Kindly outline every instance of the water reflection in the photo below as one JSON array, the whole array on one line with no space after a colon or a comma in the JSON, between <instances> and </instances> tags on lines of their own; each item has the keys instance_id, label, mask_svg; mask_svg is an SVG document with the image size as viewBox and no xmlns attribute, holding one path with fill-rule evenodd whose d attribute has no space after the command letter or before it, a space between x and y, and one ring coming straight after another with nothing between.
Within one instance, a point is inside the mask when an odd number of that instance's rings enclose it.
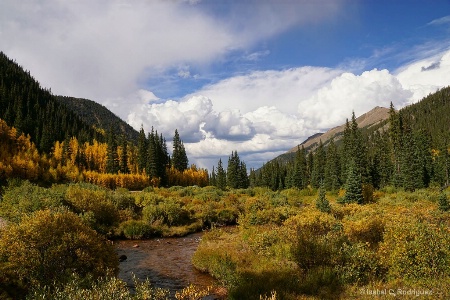
<instances>
[{"instance_id":1,"label":"water reflection","mask_svg":"<svg viewBox=\"0 0 450 300\"><path fill-rule=\"evenodd\" d=\"M175 290L180 290L191 284L206 288L215 284L215 280L207 274L201 273L192 266L191 259L197 247L203 233L197 233L185 237L177 238L163 238L147 240L129 240L116 242L117 251L118 255L126 255L127 259L119 263L120 267L119 278L125 281L131 289L134 287L132 273L142 280L148 278L154 287L169 289L173 295Z\"/></svg>"}]
</instances>

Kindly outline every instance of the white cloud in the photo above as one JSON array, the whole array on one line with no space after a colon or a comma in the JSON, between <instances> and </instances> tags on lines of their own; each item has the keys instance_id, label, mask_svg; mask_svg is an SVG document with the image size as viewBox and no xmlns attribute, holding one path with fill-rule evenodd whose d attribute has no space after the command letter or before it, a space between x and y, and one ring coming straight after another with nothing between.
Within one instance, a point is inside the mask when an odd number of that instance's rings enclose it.
<instances>
[{"instance_id":1,"label":"white cloud","mask_svg":"<svg viewBox=\"0 0 450 300\"><path fill-rule=\"evenodd\" d=\"M87 98L102 102L109 98L123 98L140 88L147 77L154 77L181 64L207 65L221 59L229 52L237 49L246 50L259 41L270 37L297 24L304 24L324 20L336 14L342 6L339 0L319 6L309 4L308 0L282 3L267 0L243 4L239 1L227 3L228 13L211 12L207 7L222 7L209 2L191 1L137 0L133 1L111 0L91 0L69 1L53 0L31 1L1 0L0 7L2 14L0 20L2 51L16 60L27 69L46 87L51 88L54 93ZM187 76L188 72L182 72L180 76Z\"/></svg>"},{"instance_id":2,"label":"white cloud","mask_svg":"<svg viewBox=\"0 0 450 300\"><path fill-rule=\"evenodd\" d=\"M442 25L450 23L450 15L448 16L447 16L433 20L426 25Z\"/></svg>"},{"instance_id":3,"label":"white cloud","mask_svg":"<svg viewBox=\"0 0 450 300\"><path fill-rule=\"evenodd\" d=\"M351 116L352 110L358 116L377 106L389 107L391 100L396 107L402 107L407 103L412 94L409 90L405 90L397 78L391 74L386 70L375 70L363 72L360 76L350 73L344 73L331 81L330 83L319 89L315 95L308 99L299 103L298 110L300 117L306 120L309 128L326 129L342 124L345 119Z\"/></svg>"},{"instance_id":4,"label":"white cloud","mask_svg":"<svg viewBox=\"0 0 450 300\"><path fill-rule=\"evenodd\" d=\"M402 85L413 93L413 96L409 99L409 103L413 103L417 101L440 88L445 87L450 85L450 50L409 64L396 71L397 75L396 76Z\"/></svg>"},{"instance_id":5,"label":"white cloud","mask_svg":"<svg viewBox=\"0 0 450 300\"><path fill-rule=\"evenodd\" d=\"M23 0L19 6L15 0L5 0L0 3L0 11L7 12L0 20L2 46L7 54L16 59L34 74L43 85L52 88L53 92L94 99L102 101L109 97L125 96L135 91L145 76L158 74L166 69L185 62L206 63L223 54L231 47L240 47L228 27L191 6L175 1L149 1L139 0L128 3L119 0L79 1L68 1L48 0L36 2Z\"/></svg>"},{"instance_id":6,"label":"white cloud","mask_svg":"<svg viewBox=\"0 0 450 300\"><path fill-rule=\"evenodd\" d=\"M253 111L263 106L271 106L275 105L281 111L285 113L291 113L297 110L298 101L310 97L319 88L342 72L342 71L328 68L312 67L302 67L278 71L274 70L260 71L256 71L249 74L232 77L211 85L206 86L192 95L201 94L213 100L215 109L219 111L237 109L244 113ZM189 95L186 98L193 96Z\"/></svg>"}]
</instances>

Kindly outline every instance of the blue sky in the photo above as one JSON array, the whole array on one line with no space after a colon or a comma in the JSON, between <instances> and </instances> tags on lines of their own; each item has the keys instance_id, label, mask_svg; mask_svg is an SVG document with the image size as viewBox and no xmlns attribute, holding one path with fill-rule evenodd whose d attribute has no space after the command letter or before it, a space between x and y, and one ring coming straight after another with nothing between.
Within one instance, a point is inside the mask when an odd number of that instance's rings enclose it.
<instances>
[{"instance_id":1,"label":"blue sky","mask_svg":"<svg viewBox=\"0 0 450 300\"><path fill-rule=\"evenodd\" d=\"M384 68L393 70L410 61L412 57L401 57L402 52L427 42L437 42L449 39L449 28L443 24L428 25L432 21L445 17L450 10L450 1L429 1L423 0L403 1L370 1L345 1L341 10L335 17L307 26L294 26L276 35L259 41L247 49L230 52L217 63L212 62L207 71L192 69L191 71L205 72L201 78L177 78L163 82L157 77L147 82L147 88L157 91L160 98L180 98L206 84L235 75L255 70L285 69L301 66L319 66L335 68L344 66L355 59L367 60L366 64L354 71L362 71L369 68ZM252 6L257 4L229 4L234 1L203 1L198 4L199 8L208 12L218 18L227 19L235 8ZM280 5L290 6L295 1L279 1ZM247 59L254 53L252 60Z\"/></svg>"},{"instance_id":2,"label":"blue sky","mask_svg":"<svg viewBox=\"0 0 450 300\"><path fill-rule=\"evenodd\" d=\"M209 169L221 158L225 162L232 151L237 150L249 167L256 167L300 143L312 134L342 124L353 110L358 116L377 106L388 106L391 101L399 108L417 101L427 94L450 84L450 0L414 0L379 1L353 0L256 0L236 1L214 0L129 0L65 1L53 0L27 1L3 0L0 4L0 49L32 73L35 78L56 94L87 98L103 104L137 129L142 125L147 132L153 126L170 141L176 128L185 142L190 162Z\"/></svg>"}]
</instances>

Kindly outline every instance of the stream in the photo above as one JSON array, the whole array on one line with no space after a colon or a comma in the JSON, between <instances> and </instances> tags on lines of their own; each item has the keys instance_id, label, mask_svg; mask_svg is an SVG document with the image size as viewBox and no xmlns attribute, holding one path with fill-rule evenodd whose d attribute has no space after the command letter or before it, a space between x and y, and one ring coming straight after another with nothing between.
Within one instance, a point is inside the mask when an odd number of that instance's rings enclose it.
<instances>
[{"instance_id":1,"label":"stream","mask_svg":"<svg viewBox=\"0 0 450 300\"><path fill-rule=\"evenodd\" d=\"M148 278L154 287L168 289L171 295L191 284L204 288L215 285L216 281L209 275L196 270L191 263L191 259L201 239L202 233L195 233L185 237L173 238L158 238L146 240L127 240L115 242L118 256L126 255L127 259L119 263L119 278L125 281L130 288L134 289L133 274L142 281Z\"/></svg>"}]
</instances>

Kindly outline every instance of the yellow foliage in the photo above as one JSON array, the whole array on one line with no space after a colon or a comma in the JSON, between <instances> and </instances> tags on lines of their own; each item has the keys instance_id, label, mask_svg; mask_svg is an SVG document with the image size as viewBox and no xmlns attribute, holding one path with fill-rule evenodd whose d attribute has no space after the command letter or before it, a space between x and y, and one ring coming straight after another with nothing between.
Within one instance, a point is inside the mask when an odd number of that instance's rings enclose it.
<instances>
[{"instance_id":1,"label":"yellow foliage","mask_svg":"<svg viewBox=\"0 0 450 300\"><path fill-rule=\"evenodd\" d=\"M208 173L206 169L197 169L196 165L191 165L191 167L181 172L176 169L172 166L166 170L168 178L169 186L189 186L196 185L202 187L207 186L209 181Z\"/></svg>"}]
</instances>

